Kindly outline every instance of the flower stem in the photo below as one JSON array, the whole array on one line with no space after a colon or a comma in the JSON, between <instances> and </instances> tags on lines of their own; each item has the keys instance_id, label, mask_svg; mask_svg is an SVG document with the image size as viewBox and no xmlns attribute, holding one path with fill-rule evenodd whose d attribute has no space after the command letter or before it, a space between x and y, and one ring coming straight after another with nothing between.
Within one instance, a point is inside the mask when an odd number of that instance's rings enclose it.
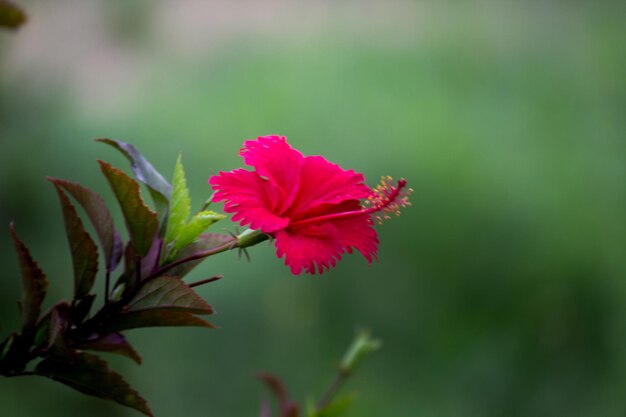
<instances>
[{"instance_id":1,"label":"flower stem","mask_svg":"<svg viewBox=\"0 0 626 417\"><path fill-rule=\"evenodd\" d=\"M318 402L316 406L316 412L318 413L325 409L332 401L341 387L346 381L350 377L350 372L344 369L340 369L335 376L331 384Z\"/></svg>"},{"instance_id":2,"label":"flower stem","mask_svg":"<svg viewBox=\"0 0 626 417\"><path fill-rule=\"evenodd\" d=\"M172 262L163 266L146 278L146 281L163 274L169 270L179 265L210 256L229 250L236 248L238 240L235 237L223 244L214 248L204 251L197 252L191 255L184 258L179 259Z\"/></svg>"}]
</instances>

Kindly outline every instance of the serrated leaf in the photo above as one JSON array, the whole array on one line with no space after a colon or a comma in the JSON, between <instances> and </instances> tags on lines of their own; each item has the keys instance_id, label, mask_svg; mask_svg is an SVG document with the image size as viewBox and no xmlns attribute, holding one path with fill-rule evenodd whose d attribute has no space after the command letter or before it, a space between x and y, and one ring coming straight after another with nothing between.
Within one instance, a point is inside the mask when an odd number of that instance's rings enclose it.
<instances>
[{"instance_id":1,"label":"serrated leaf","mask_svg":"<svg viewBox=\"0 0 626 417\"><path fill-rule=\"evenodd\" d=\"M122 153L131 163L131 168L138 180L147 186L154 201L160 220L166 215L170 198L172 187L147 159L141 154L137 148L130 144L117 140L102 138L104 139L97 139L97 141L110 145Z\"/></svg>"},{"instance_id":2,"label":"serrated leaf","mask_svg":"<svg viewBox=\"0 0 626 417\"><path fill-rule=\"evenodd\" d=\"M175 253L179 251L193 242L212 224L225 218L224 215L211 211L202 211L193 216L188 224L185 225L176 238L173 245Z\"/></svg>"},{"instance_id":3,"label":"serrated leaf","mask_svg":"<svg viewBox=\"0 0 626 417\"><path fill-rule=\"evenodd\" d=\"M158 227L157 215L147 207L141 197L139 184L134 180L123 172L102 161L98 161L104 174L105 174L121 207L131 239L139 256L144 257L151 247L157 231Z\"/></svg>"},{"instance_id":4,"label":"serrated leaf","mask_svg":"<svg viewBox=\"0 0 626 417\"><path fill-rule=\"evenodd\" d=\"M196 253L212 249L221 246L230 241L233 241L233 237L224 234L206 233L208 234L203 234L193 243L182 249L173 260L183 259ZM191 271L195 267L205 259L199 259L192 261L176 266L167 272L178 277L183 277Z\"/></svg>"},{"instance_id":5,"label":"serrated leaf","mask_svg":"<svg viewBox=\"0 0 626 417\"><path fill-rule=\"evenodd\" d=\"M153 415L145 400L117 373L110 369L107 363L94 355L74 351L68 358L53 356L45 359L37 365L33 373L53 379L88 395L114 401L122 405L133 408L149 417Z\"/></svg>"},{"instance_id":6,"label":"serrated leaf","mask_svg":"<svg viewBox=\"0 0 626 417\"><path fill-rule=\"evenodd\" d=\"M22 9L16 5L9 1L4 0L0 0L0 26L12 29L16 29L20 27L27 19L26 13Z\"/></svg>"},{"instance_id":7,"label":"serrated leaf","mask_svg":"<svg viewBox=\"0 0 626 417\"><path fill-rule=\"evenodd\" d=\"M190 214L190 201L189 192L186 185L184 170L181 158L179 154L174 171L172 189L172 193L169 205L169 214L165 237L165 244L166 246L173 242L179 235L185 227L188 218Z\"/></svg>"},{"instance_id":8,"label":"serrated leaf","mask_svg":"<svg viewBox=\"0 0 626 417\"><path fill-rule=\"evenodd\" d=\"M41 306L47 292L48 280L46 276L32 257L28 249L17 236L13 224L10 224L10 232L16 248L20 265L22 278L23 295L21 305L22 324L23 332L33 328L41 312Z\"/></svg>"},{"instance_id":9,"label":"serrated leaf","mask_svg":"<svg viewBox=\"0 0 626 417\"><path fill-rule=\"evenodd\" d=\"M95 280L98 268L98 254L96 245L86 231L80 218L75 208L59 184L57 184L53 181L61 202L65 226L73 262L74 280L74 299L78 300L83 298L88 294L92 287Z\"/></svg>"},{"instance_id":10,"label":"serrated leaf","mask_svg":"<svg viewBox=\"0 0 626 417\"><path fill-rule=\"evenodd\" d=\"M171 276L161 276L146 282L135 296L129 303L127 307L129 312L155 308L182 311L198 314L212 314L213 311L211 307L206 301L196 294L194 290L187 285L179 278Z\"/></svg>"},{"instance_id":11,"label":"serrated leaf","mask_svg":"<svg viewBox=\"0 0 626 417\"><path fill-rule=\"evenodd\" d=\"M141 364L142 360L140 356L123 335L117 332L115 333L111 333L94 341L90 341L80 344L78 348L86 350L92 350L113 353L128 357L133 360L138 364Z\"/></svg>"},{"instance_id":12,"label":"serrated leaf","mask_svg":"<svg viewBox=\"0 0 626 417\"><path fill-rule=\"evenodd\" d=\"M60 186L72 196L82 206L90 220L97 234L105 256L107 269L109 272L113 271L120 261L123 249L122 241L114 226L112 217L102 197L92 190L79 184L64 180L52 178L47 178L56 185Z\"/></svg>"},{"instance_id":13,"label":"serrated leaf","mask_svg":"<svg viewBox=\"0 0 626 417\"><path fill-rule=\"evenodd\" d=\"M149 327L163 327L186 326L216 328L216 326L209 322L188 312L168 309L149 309L117 314L110 318L104 326L102 332L113 332L136 328Z\"/></svg>"}]
</instances>

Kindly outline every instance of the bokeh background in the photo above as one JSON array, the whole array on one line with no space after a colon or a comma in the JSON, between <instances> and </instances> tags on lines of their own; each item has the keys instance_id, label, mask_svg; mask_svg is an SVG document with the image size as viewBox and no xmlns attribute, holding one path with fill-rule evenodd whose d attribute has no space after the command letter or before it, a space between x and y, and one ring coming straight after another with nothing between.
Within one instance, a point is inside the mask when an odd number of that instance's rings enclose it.
<instances>
[{"instance_id":1,"label":"bokeh background","mask_svg":"<svg viewBox=\"0 0 626 417\"><path fill-rule=\"evenodd\" d=\"M320 394L329 382L337 362L358 326L368 326L386 345L368 360L347 389L359 392L351 417L463 416L622 416L626 414L626 91L625 7L618 2L537 1L329 1L243 0L120 1L21 0L31 20L17 32L0 31L0 194L1 336L17 326L18 269L6 226L12 220L52 281L48 303L71 294L71 268L57 198L45 175L78 180L103 194L120 216L95 160L99 157L127 170L127 162L113 150L92 140L109 136L133 143L169 178L178 152L182 152L193 201L198 208L210 193L205 179L218 171L242 166L237 151L243 140L266 134L282 134L306 154L321 154L343 166L364 172L373 186L381 175L405 176L415 190L412 207L380 228L380 261L370 267L358 256L349 256L325 276L291 276L268 245L251 248L252 263L238 260L235 253L213 258L195 270L192 279L224 273L224 280L198 290L220 313L212 318L221 329L148 329L128 332L145 361L141 368L123 358L108 358L150 402L157 416L256 416L263 388L253 375L266 369L282 376L298 399ZM48 380L33 378L0 379L0 416L136 416L135 411L82 395Z\"/></svg>"}]
</instances>

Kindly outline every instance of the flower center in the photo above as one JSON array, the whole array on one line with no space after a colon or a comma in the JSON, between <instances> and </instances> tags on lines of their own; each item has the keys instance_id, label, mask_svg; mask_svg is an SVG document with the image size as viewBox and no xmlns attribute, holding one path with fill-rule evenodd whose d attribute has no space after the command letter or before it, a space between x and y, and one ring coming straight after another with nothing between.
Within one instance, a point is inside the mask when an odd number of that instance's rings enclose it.
<instances>
[{"instance_id":1,"label":"flower center","mask_svg":"<svg viewBox=\"0 0 626 417\"><path fill-rule=\"evenodd\" d=\"M300 220L290 224L289 227L295 227L313 223L317 223L325 221L334 220L377 213L374 218L380 223L384 220L390 218L390 214L394 214L399 217L401 207L411 206L411 204L408 200L409 195L414 191L406 188L407 183L405 179L398 180L396 186L393 185L391 176L383 177L381 183L372 190L372 194L367 198L362 209L358 210L329 214Z\"/></svg>"}]
</instances>

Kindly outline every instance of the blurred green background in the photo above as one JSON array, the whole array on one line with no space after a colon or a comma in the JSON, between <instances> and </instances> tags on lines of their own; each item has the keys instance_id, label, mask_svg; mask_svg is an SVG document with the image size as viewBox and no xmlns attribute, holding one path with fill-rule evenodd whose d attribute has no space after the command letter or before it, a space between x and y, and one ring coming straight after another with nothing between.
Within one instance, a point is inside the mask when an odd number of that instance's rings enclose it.
<instances>
[{"instance_id":1,"label":"blurred green background","mask_svg":"<svg viewBox=\"0 0 626 417\"><path fill-rule=\"evenodd\" d=\"M264 388L252 375L265 369L283 377L297 398L321 394L356 327L368 326L386 345L369 359L348 388L360 393L351 417L424 416L624 416L626 410L626 8L618 2L534 1L243 1L21 1L31 19L18 33L0 32L0 238L0 258L4 268L0 298L2 337L18 325L15 301L20 295L17 265L6 227L11 220L52 281L48 304L71 293L71 267L57 198L45 175L77 180L103 194L121 218L95 160L101 158L127 170L127 161L93 138L111 137L134 143L169 178L177 155L182 151L193 202L198 208L210 193L206 180L213 173L242 166L237 151L244 140L267 134L282 134L306 154L321 154L345 167L364 172L373 187L380 175L405 176L415 190L412 208L380 227L380 261L370 267L358 256L349 256L326 275L293 277L267 244L251 249L252 264L238 260L234 252L213 258L195 270L191 279L224 273L224 280L199 289L219 313L212 319L221 329L149 329L128 332L144 359L143 367L111 356L110 361L150 402L157 416L255 416ZM136 416L134 411L80 394L44 378L0 379L0 416Z\"/></svg>"}]
</instances>

